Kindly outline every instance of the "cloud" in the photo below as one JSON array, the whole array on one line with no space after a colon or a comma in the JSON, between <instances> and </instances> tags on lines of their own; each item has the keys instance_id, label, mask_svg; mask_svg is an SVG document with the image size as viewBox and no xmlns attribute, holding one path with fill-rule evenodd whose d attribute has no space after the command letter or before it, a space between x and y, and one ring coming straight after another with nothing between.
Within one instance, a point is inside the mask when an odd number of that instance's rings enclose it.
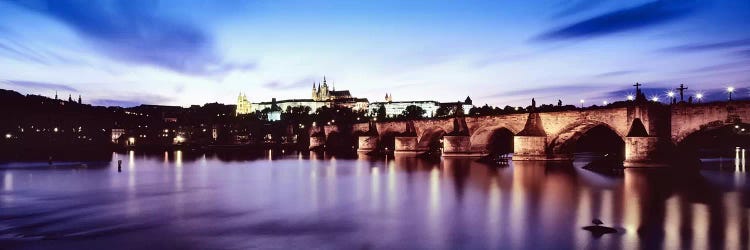
<instances>
[{"instance_id":1,"label":"cloud","mask_svg":"<svg viewBox=\"0 0 750 250\"><path fill-rule=\"evenodd\" d=\"M606 86L580 85L569 85L565 86L548 86L544 87L523 89L511 91L506 91L499 93L480 97L485 98L510 97L520 97L521 99L528 98L528 99L536 97L548 97L563 98L572 94L577 94L591 92L596 92L606 88Z\"/></svg>"},{"instance_id":2,"label":"cloud","mask_svg":"<svg viewBox=\"0 0 750 250\"><path fill-rule=\"evenodd\" d=\"M561 11L554 15L555 18L560 18L565 17L583 12L592 9L597 6L601 5L603 3L607 1L603 0L578 0L580 1L575 1L568 5Z\"/></svg>"},{"instance_id":3,"label":"cloud","mask_svg":"<svg viewBox=\"0 0 750 250\"><path fill-rule=\"evenodd\" d=\"M123 94L121 95L102 98L96 98L90 101L93 105L106 106L111 106L130 107L137 106L143 104L157 104L162 105L170 102L174 99L168 97L154 94L134 94Z\"/></svg>"},{"instance_id":4,"label":"cloud","mask_svg":"<svg viewBox=\"0 0 750 250\"><path fill-rule=\"evenodd\" d=\"M740 60L742 61L737 61L725 63L716 64L705 66L689 69L684 71L685 73L708 72L718 72L722 71L735 70L739 68L746 68L750 67L750 60ZM750 51L747 51L747 56L750 57Z\"/></svg>"},{"instance_id":5,"label":"cloud","mask_svg":"<svg viewBox=\"0 0 750 250\"><path fill-rule=\"evenodd\" d=\"M639 71L631 70L623 70L619 71L615 71L607 72L596 75L594 76L597 77L610 77L617 76L626 75L638 72Z\"/></svg>"},{"instance_id":6,"label":"cloud","mask_svg":"<svg viewBox=\"0 0 750 250\"><path fill-rule=\"evenodd\" d=\"M738 39L740 40L723 41L719 42L699 43L694 43L671 47L662 49L662 51L671 52L695 52L726 49L743 48L750 47L750 39Z\"/></svg>"},{"instance_id":7,"label":"cloud","mask_svg":"<svg viewBox=\"0 0 750 250\"><path fill-rule=\"evenodd\" d=\"M581 21L553 30L549 31L537 36L533 40L539 41L560 40L582 38L589 38L607 35L609 34L645 28L681 18L689 15L697 9L697 4L691 0L663 0L661 1L654 1L634 7L613 11Z\"/></svg>"},{"instance_id":8,"label":"cloud","mask_svg":"<svg viewBox=\"0 0 750 250\"><path fill-rule=\"evenodd\" d=\"M26 88L40 90L50 90L63 91L78 92L78 90L74 88L67 85L43 82L34 81L14 80L5 80L0 82L6 85L19 88Z\"/></svg>"},{"instance_id":9,"label":"cloud","mask_svg":"<svg viewBox=\"0 0 750 250\"><path fill-rule=\"evenodd\" d=\"M308 87L312 87L314 80L315 82L315 78L311 77L306 77L306 78L290 83L286 83L286 84L280 81L274 81L268 82L262 85L264 87L269 89L278 90L284 90L301 88ZM329 84L331 83L330 81Z\"/></svg>"},{"instance_id":10,"label":"cloud","mask_svg":"<svg viewBox=\"0 0 750 250\"><path fill-rule=\"evenodd\" d=\"M69 27L89 42L101 53L113 59L129 63L150 65L185 74L196 75L220 75L236 70L248 70L256 68L253 63L228 63L216 52L212 38L198 27L156 15L155 11L157 2L145 1L89 1L75 0L67 1L45 0L32 1L12 0L10 2L55 19Z\"/></svg>"}]
</instances>

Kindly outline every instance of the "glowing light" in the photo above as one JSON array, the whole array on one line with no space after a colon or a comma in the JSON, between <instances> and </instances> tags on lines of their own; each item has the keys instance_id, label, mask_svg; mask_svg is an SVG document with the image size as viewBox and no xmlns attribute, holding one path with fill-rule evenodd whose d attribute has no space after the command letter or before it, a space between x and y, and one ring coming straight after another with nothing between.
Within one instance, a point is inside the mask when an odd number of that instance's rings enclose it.
<instances>
[{"instance_id":1,"label":"glowing light","mask_svg":"<svg viewBox=\"0 0 750 250\"><path fill-rule=\"evenodd\" d=\"M730 93L734 91L736 89L733 87L728 87L727 90L727 92L731 92Z\"/></svg>"},{"instance_id":2,"label":"glowing light","mask_svg":"<svg viewBox=\"0 0 750 250\"><path fill-rule=\"evenodd\" d=\"M696 96L698 100L699 98L699 100L703 98L703 94L701 93L697 93Z\"/></svg>"},{"instance_id":3,"label":"glowing light","mask_svg":"<svg viewBox=\"0 0 750 250\"><path fill-rule=\"evenodd\" d=\"M668 94L667 95L670 97L674 97L675 93L671 91L670 91L666 93Z\"/></svg>"},{"instance_id":4,"label":"glowing light","mask_svg":"<svg viewBox=\"0 0 750 250\"><path fill-rule=\"evenodd\" d=\"M582 99L581 98L580 103L584 103L585 101L586 100Z\"/></svg>"},{"instance_id":5,"label":"glowing light","mask_svg":"<svg viewBox=\"0 0 750 250\"><path fill-rule=\"evenodd\" d=\"M627 100L632 100L630 101L634 100L634 96L632 95L628 95L627 98Z\"/></svg>"},{"instance_id":6,"label":"glowing light","mask_svg":"<svg viewBox=\"0 0 750 250\"><path fill-rule=\"evenodd\" d=\"M9 133L8 132L5 136L5 138L9 138L8 139L12 137L13 136Z\"/></svg>"},{"instance_id":7,"label":"glowing light","mask_svg":"<svg viewBox=\"0 0 750 250\"><path fill-rule=\"evenodd\" d=\"M609 104L608 101L604 100L606 101L603 101L603 105L608 105Z\"/></svg>"},{"instance_id":8,"label":"glowing light","mask_svg":"<svg viewBox=\"0 0 750 250\"><path fill-rule=\"evenodd\" d=\"M177 143L183 143L185 140L185 138L181 136L179 136L179 135L175 137L174 140Z\"/></svg>"},{"instance_id":9,"label":"glowing light","mask_svg":"<svg viewBox=\"0 0 750 250\"><path fill-rule=\"evenodd\" d=\"M657 102L659 101L659 97L657 96L653 96L651 99L652 101Z\"/></svg>"},{"instance_id":10,"label":"glowing light","mask_svg":"<svg viewBox=\"0 0 750 250\"><path fill-rule=\"evenodd\" d=\"M58 132L58 128L56 126L53 130L54 132Z\"/></svg>"},{"instance_id":11,"label":"glowing light","mask_svg":"<svg viewBox=\"0 0 750 250\"><path fill-rule=\"evenodd\" d=\"M135 143L135 139L134 137L130 137L129 136L128 141L130 145L134 145Z\"/></svg>"},{"instance_id":12,"label":"glowing light","mask_svg":"<svg viewBox=\"0 0 750 250\"><path fill-rule=\"evenodd\" d=\"M738 125L733 126L737 129L738 127L739 129L739 125Z\"/></svg>"}]
</instances>

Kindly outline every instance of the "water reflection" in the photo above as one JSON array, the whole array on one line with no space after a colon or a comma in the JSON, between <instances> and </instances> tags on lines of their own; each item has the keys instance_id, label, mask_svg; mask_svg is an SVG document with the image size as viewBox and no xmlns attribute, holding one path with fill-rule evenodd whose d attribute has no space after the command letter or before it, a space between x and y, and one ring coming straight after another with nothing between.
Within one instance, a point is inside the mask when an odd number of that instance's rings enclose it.
<instances>
[{"instance_id":1,"label":"water reflection","mask_svg":"<svg viewBox=\"0 0 750 250\"><path fill-rule=\"evenodd\" d=\"M179 150L146 155L134 151L112 155L112 161L126 159L127 168L118 174L115 163L106 168L71 170L2 168L0 232L0 246L14 246L69 249L94 244L116 249L162 246L166 248L198 249L229 248L297 248L302 245L329 248L417 248L425 249L466 248L513 248L522 249L558 248L671 249L748 249L748 222L749 188L744 182L746 171L704 171L700 173L628 169L618 176L605 175L581 169L580 163L513 162L509 167L494 167L465 158L447 158L435 161L403 156L377 157L359 155L349 159L313 152L218 152L205 154ZM596 217L621 233L597 238L580 228L591 223ZM156 234L185 239L190 244L164 245ZM738 150L738 166L744 170L743 151ZM55 239L54 244L38 239Z\"/></svg>"}]
</instances>

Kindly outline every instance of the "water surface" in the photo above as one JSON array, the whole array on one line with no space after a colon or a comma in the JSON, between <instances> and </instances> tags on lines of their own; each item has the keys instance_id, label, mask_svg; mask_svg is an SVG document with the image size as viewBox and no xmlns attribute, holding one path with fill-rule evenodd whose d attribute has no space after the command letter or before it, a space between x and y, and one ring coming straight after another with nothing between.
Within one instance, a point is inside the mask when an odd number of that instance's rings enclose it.
<instances>
[{"instance_id":1,"label":"water surface","mask_svg":"<svg viewBox=\"0 0 750 250\"><path fill-rule=\"evenodd\" d=\"M257 156L242 154L203 154L174 151L161 154L112 154L112 161L59 163L50 168L46 162L5 163L0 166L0 249L237 249L260 248L298 249L303 248L346 249L580 249L589 248L612 249L723 249L748 249L750 192L745 170L732 159L712 162L710 169L699 173L629 169L622 172L593 172L582 168L588 161L584 158L571 164L535 162L513 162L507 167L491 166L463 158L446 158L439 162L407 157L388 157L344 159L309 153L266 154ZM619 233L596 237L581 228L590 224L595 217L618 229ZM122 171L117 172L117 160L123 160Z\"/></svg>"}]
</instances>

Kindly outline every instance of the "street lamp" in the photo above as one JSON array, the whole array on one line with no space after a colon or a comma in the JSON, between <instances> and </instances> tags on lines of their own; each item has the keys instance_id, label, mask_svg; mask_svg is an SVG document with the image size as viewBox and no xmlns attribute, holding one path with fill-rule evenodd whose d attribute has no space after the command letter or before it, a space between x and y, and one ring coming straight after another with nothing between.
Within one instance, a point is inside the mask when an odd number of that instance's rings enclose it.
<instances>
[{"instance_id":1,"label":"street lamp","mask_svg":"<svg viewBox=\"0 0 750 250\"><path fill-rule=\"evenodd\" d=\"M732 93L734 92L735 88L730 86L730 87L727 88L727 91L729 95L729 101L733 100L732 99Z\"/></svg>"},{"instance_id":2,"label":"street lamp","mask_svg":"<svg viewBox=\"0 0 750 250\"><path fill-rule=\"evenodd\" d=\"M653 96L651 99L652 101L657 102L659 101L659 97L657 96Z\"/></svg>"},{"instance_id":3,"label":"street lamp","mask_svg":"<svg viewBox=\"0 0 750 250\"><path fill-rule=\"evenodd\" d=\"M699 103L700 103L703 97L703 93L697 93L696 95L696 99L697 98Z\"/></svg>"},{"instance_id":4,"label":"street lamp","mask_svg":"<svg viewBox=\"0 0 750 250\"><path fill-rule=\"evenodd\" d=\"M586 100L582 99L580 100L581 106L582 109L583 107L583 105L585 101Z\"/></svg>"},{"instance_id":5,"label":"street lamp","mask_svg":"<svg viewBox=\"0 0 750 250\"><path fill-rule=\"evenodd\" d=\"M609 104L608 101L604 100L606 101L603 101L603 105L608 105Z\"/></svg>"},{"instance_id":6,"label":"street lamp","mask_svg":"<svg viewBox=\"0 0 750 250\"><path fill-rule=\"evenodd\" d=\"M634 96L632 95L627 95L627 100L631 101L634 100Z\"/></svg>"}]
</instances>

